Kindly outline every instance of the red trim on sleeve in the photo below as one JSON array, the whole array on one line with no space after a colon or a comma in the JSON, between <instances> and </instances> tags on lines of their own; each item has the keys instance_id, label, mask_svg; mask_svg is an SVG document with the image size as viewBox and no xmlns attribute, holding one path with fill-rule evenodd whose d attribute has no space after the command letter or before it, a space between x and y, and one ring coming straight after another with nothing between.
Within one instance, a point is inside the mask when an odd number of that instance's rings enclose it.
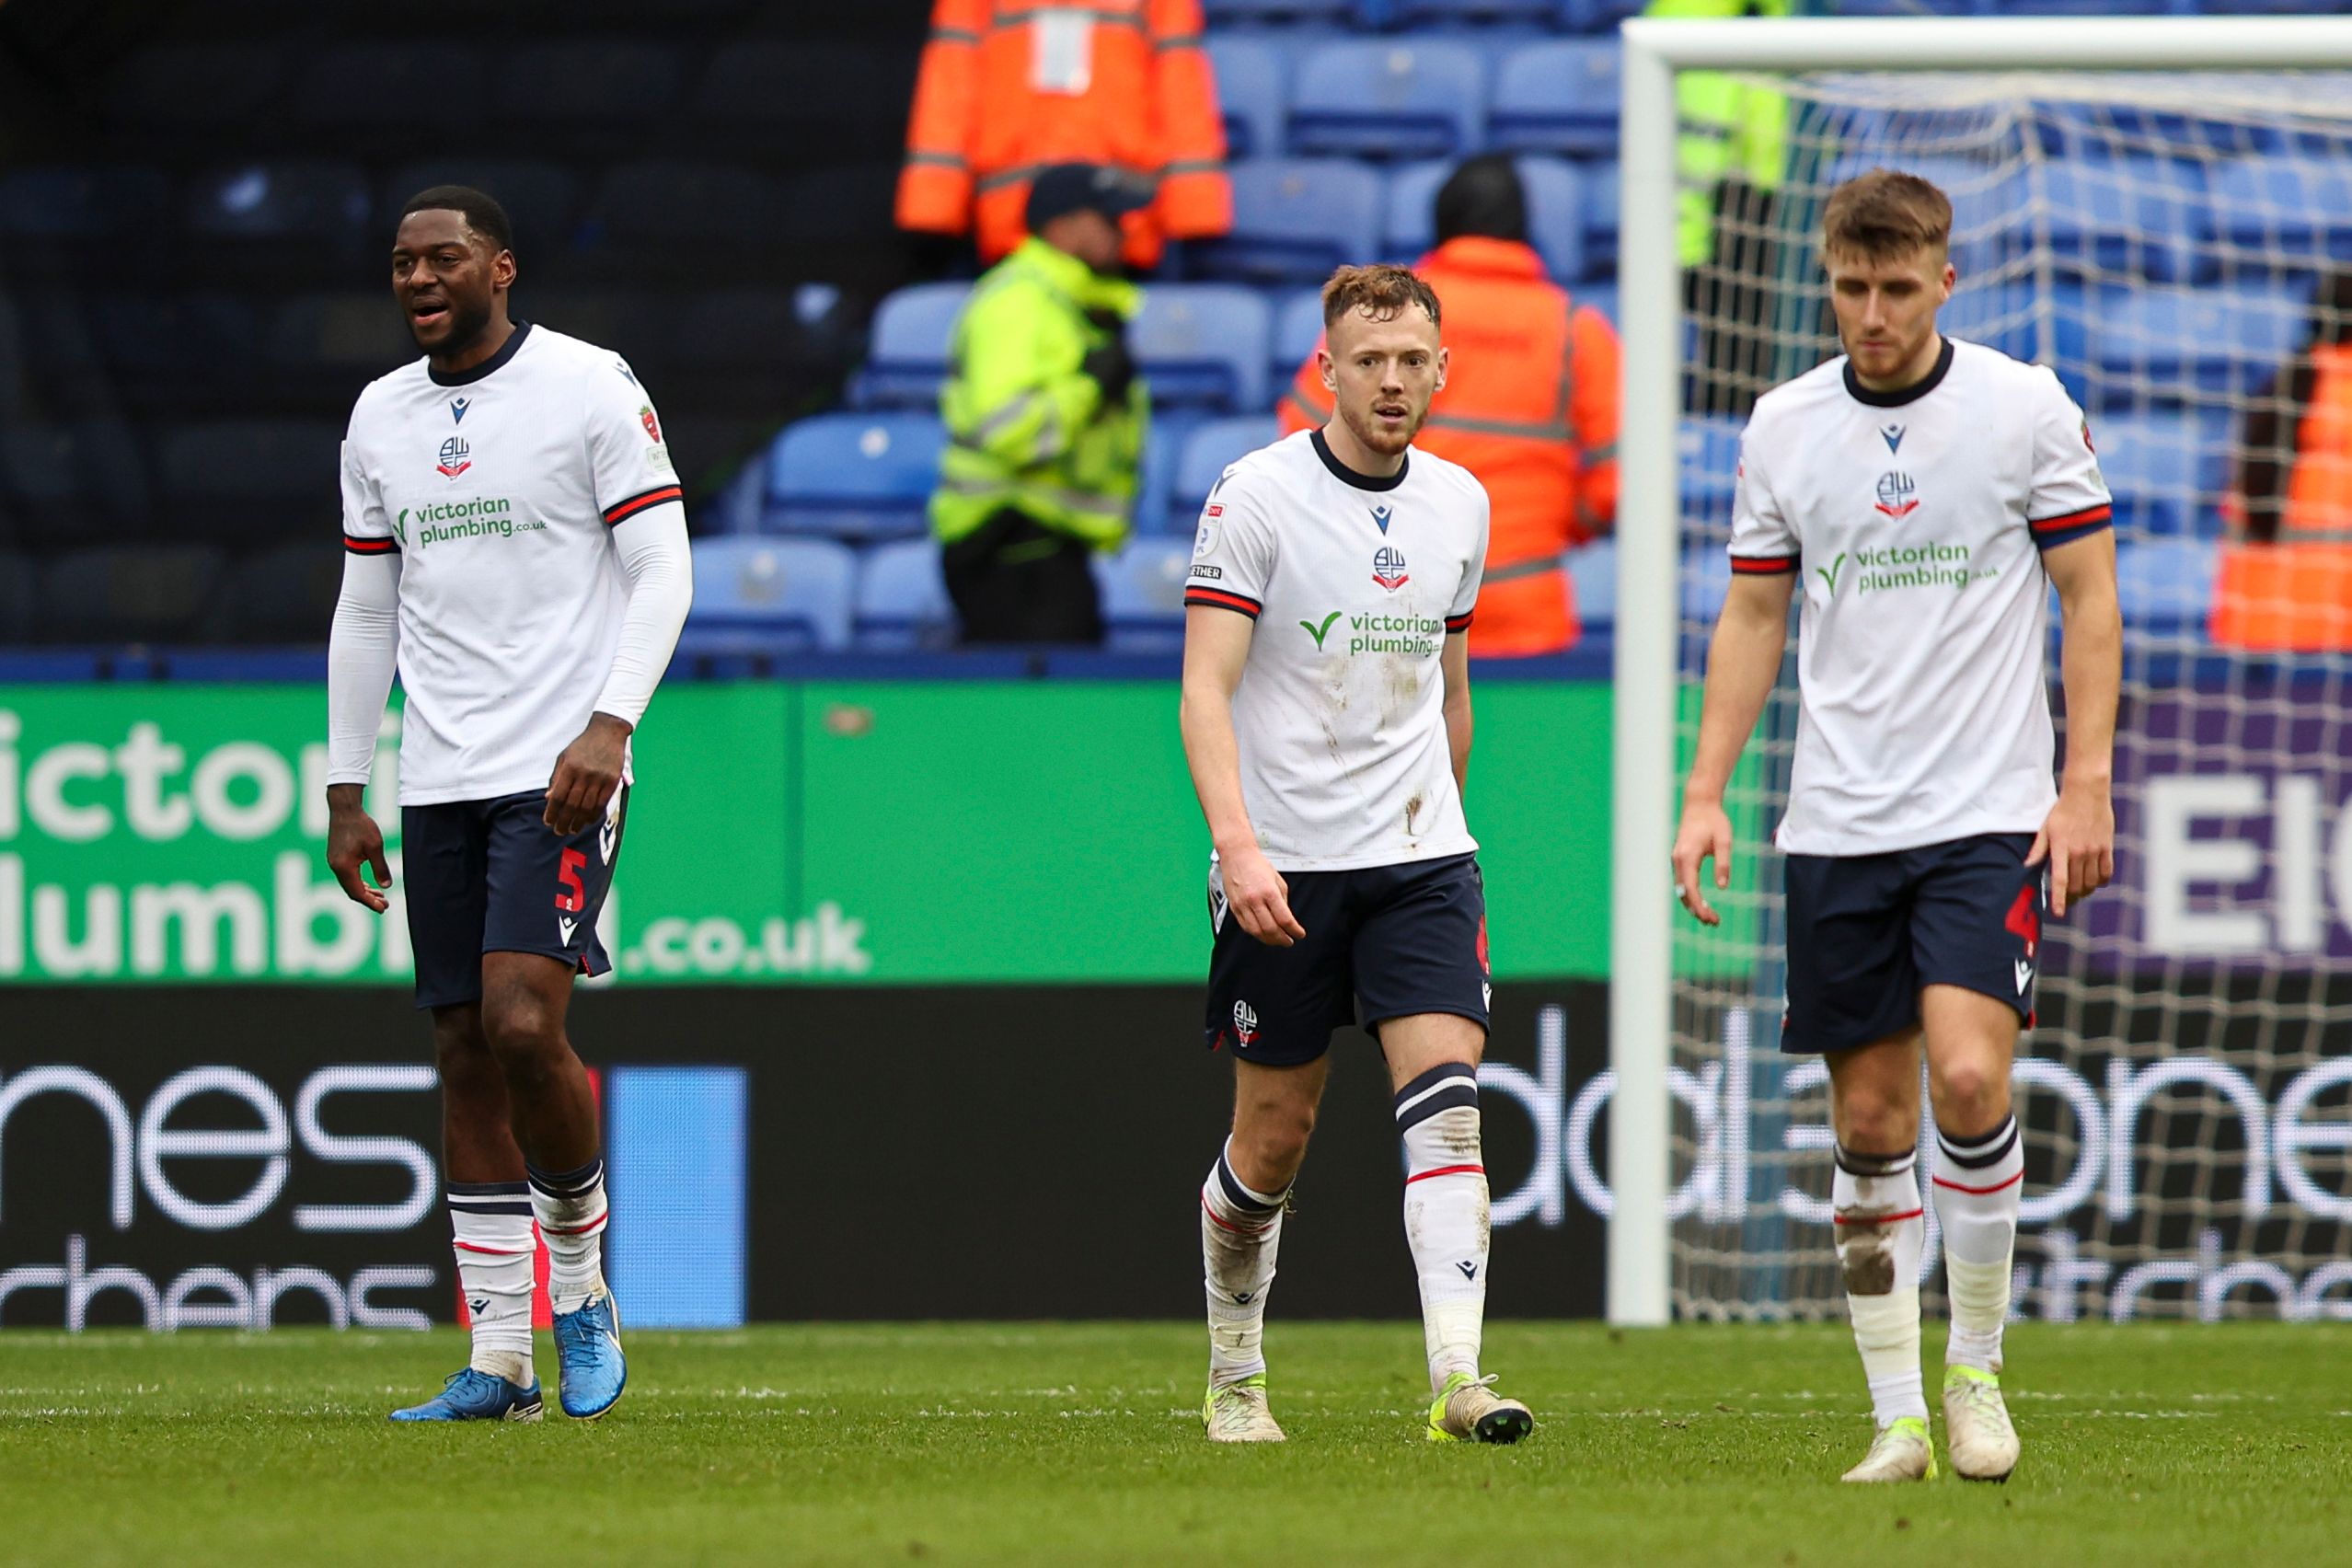
<instances>
[{"instance_id":1,"label":"red trim on sleeve","mask_svg":"<svg viewBox=\"0 0 2352 1568\"><path fill-rule=\"evenodd\" d=\"M1798 568L1800 557L1796 555L1764 557L1746 557L1733 554L1729 559L1732 571L1735 573L1768 575L1794 572Z\"/></svg>"},{"instance_id":2,"label":"red trim on sleeve","mask_svg":"<svg viewBox=\"0 0 2352 1568\"><path fill-rule=\"evenodd\" d=\"M602 517L607 525L615 525L651 507L672 501L681 501L683 496L682 486L674 484L652 490L627 499L605 510Z\"/></svg>"},{"instance_id":3,"label":"red trim on sleeve","mask_svg":"<svg viewBox=\"0 0 2352 1568\"><path fill-rule=\"evenodd\" d=\"M1240 613L1254 620L1260 616L1262 606L1259 602L1243 595L1211 588L1193 586L1187 588L1184 597L1185 605L1225 608Z\"/></svg>"},{"instance_id":4,"label":"red trim on sleeve","mask_svg":"<svg viewBox=\"0 0 2352 1568\"><path fill-rule=\"evenodd\" d=\"M359 555L377 555L398 553L398 547L391 536L364 536L345 533L343 536L344 547L349 553Z\"/></svg>"},{"instance_id":5,"label":"red trim on sleeve","mask_svg":"<svg viewBox=\"0 0 2352 1568\"><path fill-rule=\"evenodd\" d=\"M2035 536L2084 527L2092 525L2112 522L2112 503L2102 502L2075 512L2049 518L2029 521L2029 527Z\"/></svg>"},{"instance_id":6,"label":"red trim on sleeve","mask_svg":"<svg viewBox=\"0 0 2352 1568\"><path fill-rule=\"evenodd\" d=\"M1466 631L1470 626L1474 612L1467 612L1458 616L1448 616L1445 621L1446 631L1449 634Z\"/></svg>"}]
</instances>

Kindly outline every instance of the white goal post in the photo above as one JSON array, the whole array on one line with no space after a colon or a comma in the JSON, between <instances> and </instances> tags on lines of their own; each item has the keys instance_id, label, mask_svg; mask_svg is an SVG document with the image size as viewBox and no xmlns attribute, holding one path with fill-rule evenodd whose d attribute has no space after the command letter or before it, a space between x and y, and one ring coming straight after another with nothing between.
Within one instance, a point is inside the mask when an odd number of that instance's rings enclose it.
<instances>
[{"instance_id":1,"label":"white goal post","mask_svg":"<svg viewBox=\"0 0 2352 1568\"><path fill-rule=\"evenodd\" d=\"M2352 70L2352 17L2116 17L2009 19L1882 18L1706 21L1632 20L1623 24L1620 305L1624 346L1615 667L1610 1061L1616 1082L1608 1122L1610 1207L1606 1300L1609 1320L1621 1325L1662 1325L1674 1315L1674 1065L1677 911L1668 862L1678 801L1678 727L1690 720L1679 436L1684 412L1684 299L1678 280L1676 72L1703 69L1803 79L1849 72L1882 77L1925 74L2047 75ZM1740 854L1752 859L1758 847L1743 833ZM1758 1037L1759 1058L1776 1043Z\"/></svg>"}]
</instances>

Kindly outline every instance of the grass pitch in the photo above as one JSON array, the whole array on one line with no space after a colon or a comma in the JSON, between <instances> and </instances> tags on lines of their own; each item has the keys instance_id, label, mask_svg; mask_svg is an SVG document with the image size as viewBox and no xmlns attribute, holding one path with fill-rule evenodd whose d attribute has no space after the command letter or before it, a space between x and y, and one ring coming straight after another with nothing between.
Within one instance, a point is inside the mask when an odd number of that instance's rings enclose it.
<instances>
[{"instance_id":1,"label":"grass pitch","mask_svg":"<svg viewBox=\"0 0 2352 1568\"><path fill-rule=\"evenodd\" d=\"M385 1411L429 1393L464 1355L460 1337L284 1332L260 1337L0 1334L0 1562L7 1564L800 1562L1356 1564L1485 1562L1769 1565L2352 1562L2352 1325L2013 1329L2008 1384L2027 1450L2008 1486L1838 1487L1869 1435L1856 1360L1844 1329L1685 1329L1619 1335L1594 1325L1502 1323L1489 1329L1487 1361L1542 1423L1530 1441L1510 1449L1427 1445L1418 1325L1281 1323L1271 1328L1275 1409L1292 1435L1285 1447L1213 1450L1198 1426L1204 1335L1195 1325L865 1325L630 1336L632 1386L610 1419L582 1426L555 1413L552 1349L539 1349L550 1414L543 1426L392 1427Z\"/></svg>"}]
</instances>

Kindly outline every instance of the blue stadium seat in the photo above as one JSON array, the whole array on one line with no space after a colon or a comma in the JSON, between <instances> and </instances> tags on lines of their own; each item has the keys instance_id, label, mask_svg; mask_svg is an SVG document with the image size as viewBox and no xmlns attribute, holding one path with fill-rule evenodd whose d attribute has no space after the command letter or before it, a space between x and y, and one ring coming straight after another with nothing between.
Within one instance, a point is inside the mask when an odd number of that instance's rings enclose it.
<instances>
[{"instance_id":1,"label":"blue stadium seat","mask_svg":"<svg viewBox=\"0 0 2352 1568\"><path fill-rule=\"evenodd\" d=\"M581 259L604 271L638 276L650 265L701 282L714 259L750 263L765 256L772 274L776 250L791 241L796 216L788 212L783 183L763 171L743 167L665 159L640 159L615 166L591 204L582 228L588 245Z\"/></svg>"},{"instance_id":2,"label":"blue stadium seat","mask_svg":"<svg viewBox=\"0 0 2352 1568\"><path fill-rule=\"evenodd\" d=\"M380 219L388 236L400 208L410 196L433 186L452 183L474 186L492 195L507 212L514 228L517 255L530 264L551 248L570 247L585 196L584 182L578 173L553 163L522 159L436 158L410 162L395 170L384 188Z\"/></svg>"},{"instance_id":3,"label":"blue stadium seat","mask_svg":"<svg viewBox=\"0 0 2352 1568\"><path fill-rule=\"evenodd\" d=\"M2340 158L2273 156L2229 160L2218 166L2213 179L2212 219L2225 270L2236 279L2312 271L2328 259L2352 259L2352 172Z\"/></svg>"},{"instance_id":4,"label":"blue stadium seat","mask_svg":"<svg viewBox=\"0 0 2352 1568\"><path fill-rule=\"evenodd\" d=\"M936 417L914 413L838 414L813 415L785 429L770 451L762 531L829 535L846 538L874 539L919 534L925 530L928 501L936 485L945 432Z\"/></svg>"},{"instance_id":5,"label":"blue stadium seat","mask_svg":"<svg viewBox=\"0 0 2352 1568\"><path fill-rule=\"evenodd\" d=\"M291 118L295 127L333 133L329 144L349 152L353 136L398 137L386 144L414 145L421 106L430 104L429 117L436 131L460 140L468 136L492 97L486 61L480 52L438 38L429 42L338 41L307 57L291 98Z\"/></svg>"},{"instance_id":6,"label":"blue stadium seat","mask_svg":"<svg viewBox=\"0 0 2352 1568\"><path fill-rule=\"evenodd\" d=\"M1226 135L1228 160L1280 154L1287 111L1288 59L1285 52L1261 37L1211 37L1207 48Z\"/></svg>"},{"instance_id":7,"label":"blue stadium seat","mask_svg":"<svg viewBox=\"0 0 2352 1568\"><path fill-rule=\"evenodd\" d=\"M167 521L156 513L145 459L129 426L116 421L96 421L76 425L11 422L0 423L0 489L20 530L43 541L86 543L100 538L144 537L166 531Z\"/></svg>"},{"instance_id":8,"label":"blue stadium seat","mask_svg":"<svg viewBox=\"0 0 2352 1568\"><path fill-rule=\"evenodd\" d=\"M1515 161L1526 192L1530 239L1554 280L1574 280L1585 271L1585 197L1582 178L1574 167L1551 158L1529 156ZM1434 244L1435 196L1456 165L1440 161L1412 165L1394 171L1389 183L1385 249L1399 260L1412 260Z\"/></svg>"},{"instance_id":9,"label":"blue stadium seat","mask_svg":"<svg viewBox=\"0 0 2352 1568\"><path fill-rule=\"evenodd\" d=\"M288 296L273 313L266 329L265 353L272 376L291 377L321 403L354 398L363 384L421 356L413 339L384 291L307 294Z\"/></svg>"},{"instance_id":10,"label":"blue stadium seat","mask_svg":"<svg viewBox=\"0 0 2352 1568\"><path fill-rule=\"evenodd\" d=\"M952 642L956 617L942 578L939 547L929 540L908 540L878 546L866 553L859 575L856 597L855 643L862 651L900 652Z\"/></svg>"},{"instance_id":11,"label":"blue stadium seat","mask_svg":"<svg viewBox=\"0 0 2352 1568\"><path fill-rule=\"evenodd\" d=\"M1574 33L1614 34L1622 19L1641 15L1644 7L1644 0L1559 0L1554 25L1561 30Z\"/></svg>"},{"instance_id":12,"label":"blue stadium seat","mask_svg":"<svg viewBox=\"0 0 2352 1568\"><path fill-rule=\"evenodd\" d=\"M153 643L193 640L203 635L221 600L219 587L225 563L219 551L199 546L174 545L124 548L94 548L70 551L49 561L42 571L37 617L41 640L52 642L98 643Z\"/></svg>"},{"instance_id":13,"label":"blue stadium seat","mask_svg":"<svg viewBox=\"0 0 2352 1568\"><path fill-rule=\"evenodd\" d=\"M1189 535L1182 539L1135 537L1116 556L1094 558L1111 650L1124 651L1172 651L1182 647L1183 621L1182 595L1190 564L1192 543Z\"/></svg>"},{"instance_id":14,"label":"blue stadium seat","mask_svg":"<svg viewBox=\"0 0 2352 1568\"><path fill-rule=\"evenodd\" d=\"M2292 288L2185 289L2150 287L2105 290L2088 300L2083 331L2103 408L2132 403L2196 401L2196 394L2250 395L2273 378L2282 360L2305 333L2311 311L2309 291Z\"/></svg>"},{"instance_id":15,"label":"blue stadium seat","mask_svg":"<svg viewBox=\"0 0 2352 1568\"><path fill-rule=\"evenodd\" d=\"M935 407L946 374L955 324L971 290L963 282L934 282L900 289L886 296L873 315L867 363L858 375L853 395L859 406L871 408Z\"/></svg>"},{"instance_id":16,"label":"blue stadium seat","mask_svg":"<svg viewBox=\"0 0 2352 1568\"><path fill-rule=\"evenodd\" d=\"M530 138L552 154L559 146L626 149L642 145L644 126L666 115L681 98L685 68L681 50L653 38L564 36L558 31L559 41L528 43L502 57L495 117L512 134Z\"/></svg>"},{"instance_id":17,"label":"blue stadium seat","mask_svg":"<svg viewBox=\"0 0 2352 1568\"><path fill-rule=\"evenodd\" d=\"M847 546L822 539L767 539L719 536L694 541L695 599L680 650L688 656L761 652L836 651L849 646L856 561Z\"/></svg>"},{"instance_id":18,"label":"blue stadium seat","mask_svg":"<svg viewBox=\"0 0 2352 1568\"><path fill-rule=\"evenodd\" d=\"M1620 195L1620 172L1619 161L1611 159L1586 162L1583 167L1585 177L1585 236L1586 269L1596 277L1611 277L1616 274Z\"/></svg>"},{"instance_id":19,"label":"blue stadium seat","mask_svg":"<svg viewBox=\"0 0 2352 1568\"><path fill-rule=\"evenodd\" d=\"M160 510L177 531L218 542L271 542L324 535L335 529L338 512L339 455L345 421L328 418L207 420L167 426L157 437L156 469Z\"/></svg>"},{"instance_id":20,"label":"blue stadium seat","mask_svg":"<svg viewBox=\"0 0 2352 1568\"><path fill-rule=\"evenodd\" d=\"M107 366L125 398L143 407L172 411L185 410L191 399L232 395L249 399L257 393L275 394L275 385L256 375L264 334L259 312L251 300L227 293L189 292L104 295L91 303L91 321ZM407 336L387 290L369 295L377 317L394 332Z\"/></svg>"},{"instance_id":21,"label":"blue stadium seat","mask_svg":"<svg viewBox=\"0 0 2352 1568\"><path fill-rule=\"evenodd\" d=\"M193 42L150 47L108 70L103 104L105 118L110 124L162 135L196 133L248 124L274 107L282 91L287 75L285 51L275 40L248 34L228 41ZM202 84L202 90L190 91L190 83Z\"/></svg>"},{"instance_id":22,"label":"blue stadium seat","mask_svg":"<svg viewBox=\"0 0 2352 1568\"><path fill-rule=\"evenodd\" d=\"M2043 301L2031 277L1997 276L1990 278L1964 274L1952 297L1938 316L1942 329L1956 339L1991 347L2020 360L2037 359ZM2074 297L2070 285L2059 284L2057 298Z\"/></svg>"},{"instance_id":23,"label":"blue stadium seat","mask_svg":"<svg viewBox=\"0 0 2352 1568\"><path fill-rule=\"evenodd\" d=\"M1252 159L1231 166L1235 219L1231 234L1191 248L1191 263L1204 276L1262 284L1320 283L1339 265L1368 262L1376 258L1385 188L1378 173L1350 159Z\"/></svg>"},{"instance_id":24,"label":"blue stadium seat","mask_svg":"<svg viewBox=\"0 0 2352 1568\"><path fill-rule=\"evenodd\" d=\"M1270 314L1263 298L1254 291L1235 285L1169 283L1146 287L1140 310L1127 329L1126 340L1150 386L1154 407L1190 407L1236 412L1262 409L1267 405L1265 369L1271 334Z\"/></svg>"},{"instance_id":25,"label":"blue stadium seat","mask_svg":"<svg viewBox=\"0 0 2352 1568\"><path fill-rule=\"evenodd\" d=\"M29 167L0 174L0 242L13 272L42 278L69 277L79 282L101 272L115 276L136 271L156 257L157 242L171 230L169 185L159 170L144 167L77 166Z\"/></svg>"},{"instance_id":26,"label":"blue stadium seat","mask_svg":"<svg viewBox=\"0 0 2352 1568\"><path fill-rule=\"evenodd\" d=\"M1275 311L1271 361L1270 395L1277 404L1286 396L1300 366L1315 352L1322 339L1323 324L1320 290L1302 290L1286 295Z\"/></svg>"},{"instance_id":27,"label":"blue stadium seat","mask_svg":"<svg viewBox=\"0 0 2352 1568\"><path fill-rule=\"evenodd\" d=\"M2215 422L2175 413L2104 418L2092 426L2099 464L2114 496L2116 526L2123 536L2197 535L2213 531L2203 525L2214 509L2226 461L2220 449L2224 434Z\"/></svg>"},{"instance_id":28,"label":"blue stadium seat","mask_svg":"<svg viewBox=\"0 0 2352 1568\"><path fill-rule=\"evenodd\" d=\"M1620 50L1615 40L1566 40L1510 50L1500 60L1489 124L1489 143L1499 148L1574 156L1610 156L1617 152Z\"/></svg>"},{"instance_id":29,"label":"blue stadium seat","mask_svg":"<svg viewBox=\"0 0 2352 1568\"><path fill-rule=\"evenodd\" d=\"M323 531L314 538L265 552L235 564L224 586L223 636L246 644L324 644L328 640L342 579L344 552L332 536Z\"/></svg>"},{"instance_id":30,"label":"blue stadium seat","mask_svg":"<svg viewBox=\"0 0 2352 1568\"><path fill-rule=\"evenodd\" d=\"M1566 558L1578 619L1588 633L1612 628L1616 618L1618 543L1612 536L1570 550Z\"/></svg>"},{"instance_id":31,"label":"blue stadium seat","mask_svg":"<svg viewBox=\"0 0 2352 1568\"><path fill-rule=\"evenodd\" d=\"M2163 538L2122 543L2117 555L2118 594L2127 633L2175 634L2202 628L2211 605L2213 584L2218 567L2218 546L2211 540Z\"/></svg>"},{"instance_id":32,"label":"blue stadium seat","mask_svg":"<svg viewBox=\"0 0 2352 1568\"><path fill-rule=\"evenodd\" d=\"M1277 421L1269 414L1214 421L1196 428L1186 439L1166 503L1166 532L1190 537L1207 496L1228 466L1250 453L1273 443L1279 434Z\"/></svg>"},{"instance_id":33,"label":"blue stadium seat","mask_svg":"<svg viewBox=\"0 0 2352 1568\"><path fill-rule=\"evenodd\" d=\"M2196 164L2133 156L2111 160L2054 159L2043 167L2042 177L2048 211L2048 248L2062 272L2104 279L2137 277L2161 282L2185 282L2198 271L2196 239L2211 228L2202 169Z\"/></svg>"},{"instance_id":34,"label":"blue stadium seat","mask_svg":"<svg viewBox=\"0 0 2352 1568\"><path fill-rule=\"evenodd\" d=\"M1728 593L1731 575L1728 553L1720 539L1702 539L1685 546L1679 576L1682 620L1686 627L1710 627L1717 619Z\"/></svg>"},{"instance_id":35,"label":"blue stadium seat","mask_svg":"<svg viewBox=\"0 0 2352 1568\"><path fill-rule=\"evenodd\" d=\"M1540 27L1554 20L1559 8L1558 0L1377 0L1383 12L1381 22L1406 31L1419 31L1433 28L1488 27Z\"/></svg>"},{"instance_id":36,"label":"blue stadium seat","mask_svg":"<svg viewBox=\"0 0 2352 1568\"><path fill-rule=\"evenodd\" d=\"M796 33L787 37L745 39L721 45L686 97L686 111L706 137L743 154L803 160L812 145L886 146L902 133L917 59L916 52L902 46L825 41Z\"/></svg>"},{"instance_id":37,"label":"blue stadium seat","mask_svg":"<svg viewBox=\"0 0 2352 1568\"><path fill-rule=\"evenodd\" d=\"M1201 0L1205 26L1213 32L1235 26L1251 27L1267 26L1286 27L1304 25L1339 26L1346 24L1355 9L1355 0Z\"/></svg>"},{"instance_id":38,"label":"blue stadium seat","mask_svg":"<svg viewBox=\"0 0 2352 1568\"><path fill-rule=\"evenodd\" d=\"M1477 148L1482 140L1485 96L1483 65L1478 52L1457 43L1417 38L1411 41L1355 40L1328 44L1307 52L1300 61L1289 107L1287 145L1293 155L1353 156L1386 160L1453 156Z\"/></svg>"},{"instance_id":39,"label":"blue stadium seat","mask_svg":"<svg viewBox=\"0 0 2352 1568\"><path fill-rule=\"evenodd\" d=\"M264 160L214 168L192 181L186 201L186 225L199 243L236 241L273 248L293 242L342 251L355 250L363 236L375 237L388 250L388 235L369 235L372 203L365 178L357 165L324 159L284 158Z\"/></svg>"},{"instance_id":40,"label":"blue stadium seat","mask_svg":"<svg viewBox=\"0 0 2352 1568\"><path fill-rule=\"evenodd\" d=\"M1728 525L1739 463L1740 421L1732 418L1685 418L1677 432L1680 493L1685 517Z\"/></svg>"}]
</instances>

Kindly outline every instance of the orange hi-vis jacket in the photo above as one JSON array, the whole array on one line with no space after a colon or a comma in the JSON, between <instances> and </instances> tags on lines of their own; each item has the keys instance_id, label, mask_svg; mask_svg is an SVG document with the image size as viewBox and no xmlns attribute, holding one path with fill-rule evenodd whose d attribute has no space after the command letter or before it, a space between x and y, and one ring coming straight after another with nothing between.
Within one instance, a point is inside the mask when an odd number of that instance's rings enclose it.
<instances>
[{"instance_id":1,"label":"orange hi-vis jacket","mask_svg":"<svg viewBox=\"0 0 2352 1568\"><path fill-rule=\"evenodd\" d=\"M1220 236L1231 228L1231 194L1224 166L1225 144L1198 0L1086 0L1066 6L1033 0L934 0L933 25L920 66L896 207L897 223L904 229L952 235L974 230L983 260L991 262L1012 250L1025 234L1024 211L1031 179L1042 167L1066 161L1114 166L1158 181L1155 203L1125 220L1128 261L1141 267L1157 263L1165 238Z\"/></svg>"},{"instance_id":2,"label":"orange hi-vis jacket","mask_svg":"<svg viewBox=\"0 0 2352 1568\"><path fill-rule=\"evenodd\" d=\"M1612 529L1617 507L1620 345L1614 328L1597 311L1580 306L1545 275L1539 256L1527 244L1465 236L1441 245L1414 268L1438 295L1448 361L1447 381L1415 444L1466 467L1485 486L1491 501L1491 540L1478 604L1475 648L1482 656L1556 652L1574 644L1579 631L1562 552ZM1333 405L1311 356L1302 367L1280 409L1285 433L1328 422Z\"/></svg>"},{"instance_id":3,"label":"orange hi-vis jacket","mask_svg":"<svg viewBox=\"0 0 2352 1568\"><path fill-rule=\"evenodd\" d=\"M2215 642L2236 648L2310 651L2352 650L2352 344L2316 344L2307 351L2315 375L2296 433L2296 455L2286 489L2277 541L2230 543L2222 552L2210 628Z\"/></svg>"}]
</instances>

